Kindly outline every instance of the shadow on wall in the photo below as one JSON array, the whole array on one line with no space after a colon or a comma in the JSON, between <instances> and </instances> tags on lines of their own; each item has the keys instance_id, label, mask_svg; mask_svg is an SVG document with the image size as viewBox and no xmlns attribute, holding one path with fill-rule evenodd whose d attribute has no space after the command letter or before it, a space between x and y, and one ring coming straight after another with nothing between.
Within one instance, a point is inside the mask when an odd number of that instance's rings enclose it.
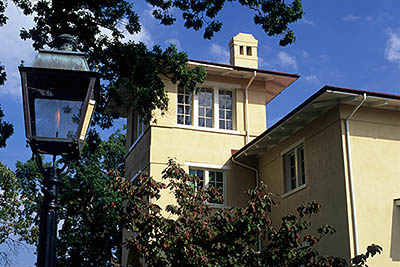
<instances>
[{"instance_id":1,"label":"shadow on wall","mask_svg":"<svg viewBox=\"0 0 400 267\"><path fill-rule=\"evenodd\" d=\"M400 201L400 200L395 200L393 204L392 223L391 241L390 250L390 258L394 261L400 261L400 206L396 206L400 204L400 203L395 203L399 201Z\"/></svg>"}]
</instances>

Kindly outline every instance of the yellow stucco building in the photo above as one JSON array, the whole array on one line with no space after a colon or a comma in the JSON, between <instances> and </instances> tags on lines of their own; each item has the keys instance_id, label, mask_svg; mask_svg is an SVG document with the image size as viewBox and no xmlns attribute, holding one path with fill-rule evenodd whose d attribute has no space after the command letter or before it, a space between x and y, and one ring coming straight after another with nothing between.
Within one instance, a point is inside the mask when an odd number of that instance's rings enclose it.
<instances>
[{"instance_id":1,"label":"yellow stucco building","mask_svg":"<svg viewBox=\"0 0 400 267\"><path fill-rule=\"evenodd\" d=\"M272 220L280 223L280 218L289 212L293 212L301 201L316 200L322 204L322 211L312 220L315 226L328 223L336 227L337 233L319 245L321 253L347 258L364 251L367 245L375 242L384 248L383 255L370 260L370 266L400 266L400 199L400 188L398 181L400 177L400 124L400 96L396 96L370 92L326 86L320 90L270 128L266 130L266 116L265 105L298 78L298 75L258 69L257 42L252 35L240 33L229 42L231 60L229 65L193 60L189 61L189 66L203 66L208 72L199 94L192 94L169 81L165 81L169 102L168 112L164 115L156 114L157 122L145 126L133 110L128 116L126 166L126 179L134 180L143 170L159 180L169 158L173 158L184 167L186 171L201 177L203 186L212 185L224 191L224 202L210 204L217 208L227 208L245 204L244 190L253 187L260 181L266 183L271 191L281 194L281 205L272 212ZM158 202L162 207L174 201L172 194L164 193ZM129 261L129 251L123 250L123 265Z\"/></svg>"}]
</instances>

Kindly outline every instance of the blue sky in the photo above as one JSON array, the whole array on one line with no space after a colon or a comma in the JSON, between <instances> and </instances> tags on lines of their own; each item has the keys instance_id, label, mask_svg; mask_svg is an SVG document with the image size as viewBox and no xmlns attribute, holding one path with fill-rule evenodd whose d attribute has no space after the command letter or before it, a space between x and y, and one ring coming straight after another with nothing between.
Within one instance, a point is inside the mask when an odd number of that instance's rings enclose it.
<instances>
[{"instance_id":1,"label":"blue sky","mask_svg":"<svg viewBox=\"0 0 400 267\"><path fill-rule=\"evenodd\" d=\"M151 17L151 8L143 1L135 1L142 25L142 33L129 38L142 41L149 45L160 44L163 48L172 43L179 49L187 52L189 58L224 63L229 63L228 41L239 32L252 33L259 42L258 55L260 60L259 68L300 74L301 78L284 91L267 106L268 125L271 125L323 86L330 85L396 94L400 94L400 21L397 14L400 9L400 1L396 0L324 0L304 0L304 18L291 26L298 40L288 47L279 47L279 37L268 37L259 26L254 25L252 17L254 12L241 8L237 3L227 3L219 17L224 24L221 31L212 40L204 40L201 33L185 29L180 18L175 25L169 27L161 26ZM36 54L31 47L31 43L19 40L18 31L21 27L30 27L33 23L31 18L27 18L10 3L7 12L10 18L9 23L0 29L0 62L6 66L8 80L4 86L0 87L0 101L7 120L14 124L15 133L9 140L6 148L0 150L0 161L13 168L17 160L25 161L31 156L30 149L26 148L22 111L20 81L17 67L22 58L28 65ZM32 250L28 252L24 251L17 260L21 266L33 265L35 257Z\"/></svg>"}]
</instances>

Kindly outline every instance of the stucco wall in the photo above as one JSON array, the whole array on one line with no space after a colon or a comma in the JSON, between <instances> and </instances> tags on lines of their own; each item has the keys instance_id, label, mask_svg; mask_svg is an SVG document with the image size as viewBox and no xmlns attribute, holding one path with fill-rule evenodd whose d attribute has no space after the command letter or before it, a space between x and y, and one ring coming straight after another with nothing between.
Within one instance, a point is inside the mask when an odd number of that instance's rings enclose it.
<instances>
[{"instance_id":1,"label":"stucco wall","mask_svg":"<svg viewBox=\"0 0 400 267\"><path fill-rule=\"evenodd\" d=\"M383 254L375 257L369 261L369 266L400 266L400 207L394 206L394 200L400 196L400 112L366 108L361 108L350 121L350 140L356 214L359 249L362 253L368 245L374 243L383 247ZM349 107L342 107L342 117L349 113Z\"/></svg>"},{"instance_id":2,"label":"stucco wall","mask_svg":"<svg viewBox=\"0 0 400 267\"><path fill-rule=\"evenodd\" d=\"M279 207L274 210L272 214L272 220L276 227L280 225L282 217L290 212L296 213L296 209L301 202L315 200L319 202L322 207L320 212L312 220L312 233L317 234L316 229L323 224L329 224L335 227L337 232L334 236L330 236L323 240L318 247L321 254L339 256L347 259L350 257L349 238L347 219L346 197L341 132L341 123L339 119L339 108L336 107L318 120L313 122L269 151L264 154L258 161L260 172L260 178L268 185L271 192L282 194L284 193L284 173L283 156L281 152L300 140L304 140L306 187L296 192L281 199Z\"/></svg>"},{"instance_id":3,"label":"stucco wall","mask_svg":"<svg viewBox=\"0 0 400 267\"><path fill-rule=\"evenodd\" d=\"M130 179L136 175L140 171L148 171L150 158L150 141L151 137L150 132L150 128L147 128L144 132L141 138L140 138L135 142L133 147L130 147L131 150L127 152L125 162L126 173L125 174L125 178Z\"/></svg>"},{"instance_id":4,"label":"stucco wall","mask_svg":"<svg viewBox=\"0 0 400 267\"><path fill-rule=\"evenodd\" d=\"M245 135L245 88L250 79L236 79L212 75L208 75L205 82L205 87L209 87L213 86L222 89L228 89L234 92L234 114L234 125L233 130ZM254 82L250 87L248 92L249 102L249 120L250 136L255 137L262 133L266 128L266 122L265 101L267 97L267 94L264 89L264 84L259 82ZM168 109L162 116L160 110L156 110L153 115L155 120L150 124L153 126L173 126L177 124L177 120L176 116L177 110L177 85L169 81L164 80L169 101L168 105Z\"/></svg>"},{"instance_id":5,"label":"stucco wall","mask_svg":"<svg viewBox=\"0 0 400 267\"><path fill-rule=\"evenodd\" d=\"M196 130L191 130L178 128L162 127L152 127L151 153L150 164L151 174L155 177L161 177L161 172L166 166L168 158L174 158L187 172L189 169L189 163L210 164L225 166L226 178L227 206L238 205L244 205L245 198L243 193L244 189L254 186L254 182L253 173L240 167L235 166L230 160L231 154L231 149L239 149L244 141L244 136L240 134L226 134ZM165 201L166 203L172 199L166 196ZM159 201L164 202L164 198Z\"/></svg>"}]
</instances>

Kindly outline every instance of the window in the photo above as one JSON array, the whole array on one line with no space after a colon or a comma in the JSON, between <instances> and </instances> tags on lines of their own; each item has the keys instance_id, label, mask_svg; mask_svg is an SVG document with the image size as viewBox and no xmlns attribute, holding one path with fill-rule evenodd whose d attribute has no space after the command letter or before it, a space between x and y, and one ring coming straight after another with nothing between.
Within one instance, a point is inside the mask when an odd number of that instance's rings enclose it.
<instances>
[{"instance_id":1,"label":"window","mask_svg":"<svg viewBox=\"0 0 400 267\"><path fill-rule=\"evenodd\" d=\"M138 114L137 112L134 112L132 115L131 121L132 125L131 141L131 145L133 144L143 135L145 128L146 125L142 119Z\"/></svg>"},{"instance_id":2,"label":"window","mask_svg":"<svg viewBox=\"0 0 400 267\"><path fill-rule=\"evenodd\" d=\"M305 175L304 152L304 148L303 143L288 152L284 154L284 158L285 178L285 192L288 192L300 186L305 184Z\"/></svg>"},{"instance_id":3,"label":"window","mask_svg":"<svg viewBox=\"0 0 400 267\"><path fill-rule=\"evenodd\" d=\"M192 93L190 92L186 89L180 86L178 88L178 103L177 116L177 120L178 124L191 125L192 125L192 108L193 104L192 97Z\"/></svg>"},{"instance_id":4,"label":"window","mask_svg":"<svg viewBox=\"0 0 400 267\"><path fill-rule=\"evenodd\" d=\"M219 128L222 129L227 129L232 130L233 126L232 115L232 93L231 91L223 90L219 90Z\"/></svg>"},{"instance_id":5,"label":"window","mask_svg":"<svg viewBox=\"0 0 400 267\"><path fill-rule=\"evenodd\" d=\"M250 47L246 47L246 52L248 56L252 56L252 48Z\"/></svg>"},{"instance_id":6,"label":"window","mask_svg":"<svg viewBox=\"0 0 400 267\"><path fill-rule=\"evenodd\" d=\"M223 201L221 202L214 202L211 204L224 204L225 200L225 176L223 171L215 170L204 169L190 168L189 170L189 174L198 177L200 181L194 186L202 187L205 189L210 188L208 187L213 187L219 190L221 190L221 192L223 196Z\"/></svg>"},{"instance_id":7,"label":"window","mask_svg":"<svg viewBox=\"0 0 400 267\"><path fill-rule=\"evenodd\" d=\"M198 126L212 128L213 126L212 120L213 116L213 94L211 89L208 89L202 88L199 93L198 96Z\"/></svg>"},{"instance_id":8,"label":"window","mask_svg":"<svg viewBox=\"0 0 400 267\"><path fill-rule=\"evenodd\" d=\"M137 122L137 137L141 137L139 136L143 133L144 129L144 123L142 119L143 118L138 117Z\"/></svg>"},{"instance_id":9,"label":"window","mask_svg":"<svg viewBox=\"0 0 400 267\"><path fill-rule=\"evenodd\" d=\"M243 55L244 53L244 47L242 46L240 46L240 54Z\"/></svg>"},{"instance_id":10,"label":"window","mask_svg":"<svg viewBox=\"0 0 400 267\"><path fill-rule=\"evenodd\" d=\"M229 90L224 90L216 88L201 88L199 94L191 94L188 90L178 86L177 113L177 123L183 125L187 125L210 128L229 130L233 130L234 126L234 111L233 107L234 107L233 91Z\"/></svg>"}]
</instances>

